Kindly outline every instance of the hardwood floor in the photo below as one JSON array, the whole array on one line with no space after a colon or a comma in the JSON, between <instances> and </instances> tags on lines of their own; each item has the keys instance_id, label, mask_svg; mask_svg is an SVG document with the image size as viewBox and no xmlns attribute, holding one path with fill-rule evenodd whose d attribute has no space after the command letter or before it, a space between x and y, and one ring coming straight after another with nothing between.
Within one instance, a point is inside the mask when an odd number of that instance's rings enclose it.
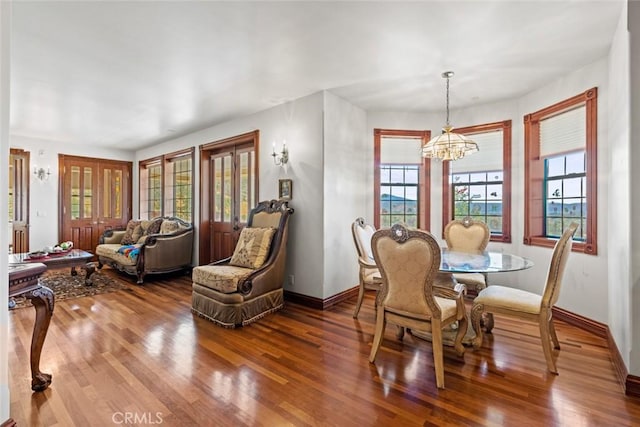
<instances>
[{"instance_id":1,"label":"hardwood floor","mask_svg":"<svg viewBox=\"0 0 640 427\"><path fill-rule=\"evenodd\" d=\"M560 376L548 374L536 325L496 316L494 334L488 336L480 350L468 349L462 361L450 349L445 350L445 390L436 389L430 343L407 334L402 342L395 339L395 328L389 326L374 366L367 361L374 331L373 293L366 296L358 320L352 319L355 298L323 312L288 302L283 310L249 326L234 330L220 328L190 313L191 282L188 276L152 278L143 286L134 285L132 279L107 269L94 274L110 274L129 285L130 290L57 302L41 359L41 369L54 375L51 387L42 393L30 392L29 349L34 314L31 308L10 311L9 372L12 418L21 426L89 426L138 425L185 426L291 425L360 426L372 425L565 426L640 426L640 400L626 397L615 376L605 341L557 320L556 325L562 348L557 359Z\"/></svg>"}]
</instances>

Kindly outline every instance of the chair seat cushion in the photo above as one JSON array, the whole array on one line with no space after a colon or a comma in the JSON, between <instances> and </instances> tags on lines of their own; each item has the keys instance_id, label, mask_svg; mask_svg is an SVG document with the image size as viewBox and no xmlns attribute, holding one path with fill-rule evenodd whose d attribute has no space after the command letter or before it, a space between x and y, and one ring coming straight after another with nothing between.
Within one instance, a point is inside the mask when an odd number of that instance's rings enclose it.
<instances>
[{"instance_id":1,"label":"chair seat cushion","mask_svg":"<svg viewBox=\"0 0 640 427\"><path fill-rule=\"evenodd\" d=\"M445 319L456 315L457 311L457 307L456 300L451 299L447 298L437 297L433 297L441 310L442 315L441 319Z\"/></svg>"},{"instance_id":2,"label":"chair seat cushion","mask_svg":"<svg viewBox=\"0 0 640 427\"><path fill-rule=\"evenodd\" d=\"M481 290L487 287L486 282L485 276L480 273L454 273L453 276L459 283L463 283L469 287L473 287L477 290Z\"/></svg>"},{"instance_id":3,"label":"chair seat cushion","mask_svg":"<svg viewBox=\"0 0 640 427\"><path fill-rule=\"evenodd\" d=\"M542 296L527 291L503 286L492 285L482 290L474 300L474 304L482 304L514 311L535 314L540 314Z\"/></svg>"},{"instance_id":4,"label":"chair seat cushion","mask_svg":"<svg viewBox=\"0 0 640 427\"><path fill-rule=\"evenodd\" d=\"M134 251L125 251L121 249L126 248L131 248L133 249L141 247L138 245L124 246L120 244L101 244L96 247L96 255L101 256L112 259L122 265L135 266L137 262L137 253Z\"/></svg>"},{"instance_id":5,"label":"chair seat cushion","mask_svg":"<svg viewBox=\"0 0 640 427\"><path fill-rule=\"evenodd\" d=\"M217 291L223 293L233 293L238 291L238 283L254 271L249 268L226 265L206 265L195 267L192 272L192 278L193 282Z\"/></svg>"}]
</instances>

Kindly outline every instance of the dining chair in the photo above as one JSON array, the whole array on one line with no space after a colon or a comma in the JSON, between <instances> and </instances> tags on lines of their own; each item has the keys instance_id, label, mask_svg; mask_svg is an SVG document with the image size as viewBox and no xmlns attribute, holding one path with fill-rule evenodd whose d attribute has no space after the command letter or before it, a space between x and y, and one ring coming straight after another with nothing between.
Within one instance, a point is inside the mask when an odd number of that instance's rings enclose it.
<instances>
[{"instance_id":1,"label":"dining chair","mask_svg":"<svg viewBox=\"0 0 640 427\"><path fill-rule=\"evenodd\" d=\"M415 229L409 229L398 223L389 228L376 231L372 238L372 250L382 277L382 283L376 303L377 310L375 332L369 361L373 363L383 340L387 321L400 327L422 332L430 332L432 345L437 388L444 388L443 344L442 330L455 322L459 322L454 343L454 347L458 355L462 356L465 350L461 342L467 329L468 320L464 303L464 294L462 290L436 286L441 255L439 246L435 238L428 232Z\"/></svg>"},{"instance_id":2,"label":"dining chair","mask_svg":"<svg viewBox=\"0 0 640 427\"><path fill-rule=\"evenodd\" d=\"M477 253L485 250L490 239L490 230L486 223L468 217L461 220L454 220L450 222L445 226L444 235L448 249L452 251ZM457 282L464 284L468 288L472 288L477 292L487 287L487 275L482 273L454 273L453 275Z\"/></svg>"},{"instance_id":3,"label":"dining chair","mask_svg":"<svg viewBox=\"0 0 640 427\"><path fill-rule=\"evenodd\" d=\"M364 296L366 290L372 290L379 291L381 284L381 277L377 266L374 260L371 245L371 239L376 229L371 225L366 223L362 217L358 217L352 224L351 230L358 257L359 269L359 291L356 306L353 317L357 319L363 300Z\"/></svg>"},{"instance_id":4,"label":"dining chair","mask_svg":"<svg viewBox=\"0 0 640 427\"><path fill-rule=\"evenodd\" d=\"M541 295L523 290L504 286L493 285L481 291L474 300L471 311L471 321L476 336L473 341L474 348L478 349L482 345L483 336L481 321L483 313L498 313L533 321L538 321L543 350L549 372L558 373L552 353L551 342L558 351L560 347L552 317L552 309L558 298L566 265L572 246L573 236L579 224L574 222L569 225L555 245L547 275L545 286ZM484 327L489 334L493 326L493 321Z\"/></svg>"}]
</instances>

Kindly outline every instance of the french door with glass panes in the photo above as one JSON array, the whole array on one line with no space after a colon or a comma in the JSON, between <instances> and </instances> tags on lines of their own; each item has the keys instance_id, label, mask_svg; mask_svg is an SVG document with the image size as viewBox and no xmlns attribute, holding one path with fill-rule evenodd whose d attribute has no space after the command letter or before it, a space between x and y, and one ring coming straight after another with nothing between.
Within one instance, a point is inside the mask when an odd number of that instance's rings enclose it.
<instances>
[{"instance_id":1,"label":"french door with glass panes","mask_svg":"<svg viewBox=\"0 0 640 427\"><path fill-rule=\"evenodd\" d=\"M75 248L93 252L98 243L98 239L103 232L110 229L124 229L131 216L131 173L132 163L128 162L60 155L59 159L60 169L60 218L59 241L72 241Z\"/></svg>"},{"instance_id":2,"label":"french door with glass panes","mask_svg":"<svg viewBox=\"0 0 640 427\"><path fill-rule=\"evenodd\" d=\"M256 147L258 140L258 132L257 131L206 145L201 149L201 184L202 188L201 217L200 264L208 263L228 257L232 255L241 231L247 225L250 211L256 205L258 192L257 185L258 170L256 160Z\"/></svg>"}]
</instances>

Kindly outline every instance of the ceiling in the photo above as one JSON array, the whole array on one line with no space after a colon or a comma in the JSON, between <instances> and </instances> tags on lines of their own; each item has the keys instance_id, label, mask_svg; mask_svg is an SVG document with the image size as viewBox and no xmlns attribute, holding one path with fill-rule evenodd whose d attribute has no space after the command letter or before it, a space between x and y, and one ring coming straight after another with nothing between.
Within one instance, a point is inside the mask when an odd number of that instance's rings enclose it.
<instances>
[{"instance_id":1,"label":"ceiling","mask_svg":"<svg viewBox=\"0 0 640 427\"><path fill-rule=\"evenodd\" d=\"M368 111L443 112L445 87L441 72L454 69L456 75L451 81L451 108L467 107L517 97L607 55L624 3L617 0L500 1L356 2L59 2L14 2L12 7L11 60L11 134L57 142L134 150L265 109L325 89Z\"/></svg>"}]
</instances>

